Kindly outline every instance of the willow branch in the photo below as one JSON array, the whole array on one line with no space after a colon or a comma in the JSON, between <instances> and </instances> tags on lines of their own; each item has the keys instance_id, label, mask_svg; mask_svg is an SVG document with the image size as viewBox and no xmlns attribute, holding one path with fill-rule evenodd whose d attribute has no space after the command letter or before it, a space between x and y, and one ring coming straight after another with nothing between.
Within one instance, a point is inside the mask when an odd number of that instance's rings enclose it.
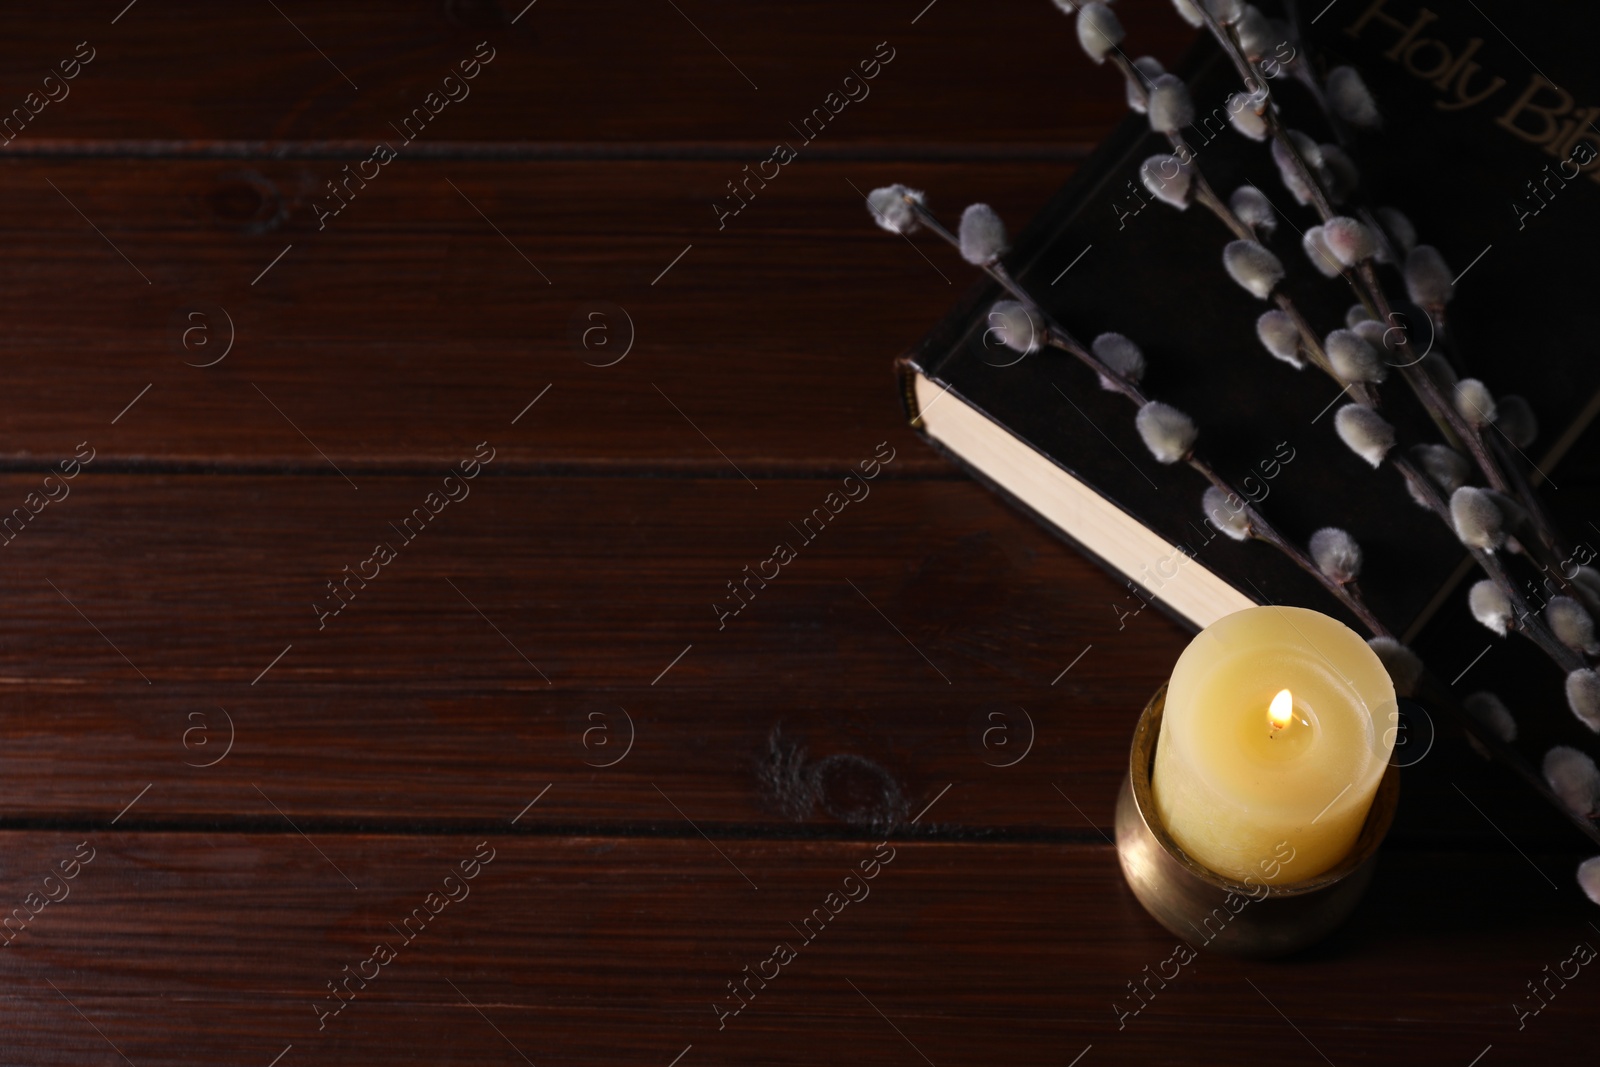
<instances>
[{"instance_id":1,"label":"willow branch","mask_svg":"<svg viewBox=\"0 0 1600 1067\"><path fill-rule=\"evenodd\" d=\"M1316 177L1282 122L1268 79L1264 77L1258 67L1246 57L1237 34L1232 26L1222 26L1209 9L1206 0L1196 0L1194 6L1201 13L1209 30L1218 41L1239 73L1246 92L1253 94L1259 90L1261 102L1258 112L1266 124L1270 134L1294 162L1312 197L1313 205L1324 222L1334 216L1332 206Z\"/></svg>"},{"instance_id":2,"label":"willow branch","mask_svg":"<svg viewBox=\"0 0 1600 1067\"><path fill-rule=\"evenodd\" d=\"M1535 644L1567 674L1585 665L1581 656L1558 640L1531 609L1526 600L1515 586L1499 558L1492 551L1474 546L1466 546L1483 571L1507 598L1513 609L1510 626ZM1417 498L1426 501L1427 506L1453 531L1454 523L1449 507L1433 482L1396 448L1390 450L1386 459L1410 484Z\"/></svg>"},{"instance_id":3,"label":"willow branch","mask_svg":"<svg viewBox=\"0 0 1600 1067\"><path fill-rule=\"evenodd\" d=\"M1489 486L1518 500L1529 514L1539 542L1533 547L1546 571L1554 570L1563 589L1570 592L1570 586L1559 567L1565 555L1543 504L1505 456L1496 454L1486 445L1482 433L1462 416L1450 399L1444 396L1433 376L1420 366L1420 361L1405 359L1397 369L1446 438L1452 438L1469 453ZM1282 121L1268 80L1246 56L1233 26L1222 27L1201 0L1197 5L1209 28L1239 71L1246 92L1261 91L1259 112L1275 141L1282 147L1312 197L1312 203L1324 223L1333 217L1333 210L1318 174L1310 167ZM1341 271L1361 302L1382 322L1394 322L1392 305L1370 258L1360 261L1353 271ZM1445 336L1442 308L1438 314L1429 311L1437 335ZM1373 231L1383 236L1383 229L1374 225L1370 213L1362 212ZM1404 356L1410 342L1403 335L1396 347Z\"/></svg>"},{"instance_id":4,"label":"willow branch","mask_svg":"<svg viewBox=\"0 0 1600 1067\"><path fill-rule=\"evenodd\" d=\"M1298 546L1282 535L1224 478L1205 460L1190 451L1182 460L1221 492L1244 503L1251 536L1272 546L1316 580L1347 608L1376 637L1393 637L1388 629L1370 609L1356 588L1333 580L1321 571ZM1079 342L1042 308L997 259L981 267L987 274L1038 316L1045 326L1045 344L1070 352L1137 407L1141 408L1150 401L1135 382L1107 364ZM938 221L923 204L907 200L930 230L959 249L959 239Z\"/></svg>"},{"instance_id":5,"label":"willow branch","mask_svg":"<svg viewBox=\"0 0 1600 1067\"><path fill-rule=\"evenodd\" d=\"M1186 458L1188 465L1206 477L1218 490L1243 502L1251 536L1272 546L1316 580L1364 625L1374 637L1393 637L1388 629L1371 610L1352 583L1341 583L1329 577L1296 545L1277 532L1253 506L1204 461L1192 454Z\"/></svg>"}]
</instances>

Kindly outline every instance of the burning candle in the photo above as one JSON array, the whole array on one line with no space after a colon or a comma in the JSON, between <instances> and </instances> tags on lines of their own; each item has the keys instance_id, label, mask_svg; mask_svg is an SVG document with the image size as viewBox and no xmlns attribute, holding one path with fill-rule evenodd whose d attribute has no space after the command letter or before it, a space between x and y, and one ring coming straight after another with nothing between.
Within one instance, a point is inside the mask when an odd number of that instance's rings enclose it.
<instances>
[{"instance_id":1,"label":"burning candle","mask_svg":"<svg viewBox=\"0 0 1600 1067\"><path fill-rule=\"evenodd\" d=\"M1225 877L1271 883L1301 882L1334 867L1351 849L1361 830L1393 748L1399 711L1392 683L1379 658L1357 634L1333 618L1300 607L1262 606L1228 615L1200 633L1180 656L1168 685L1151 781L1156 810L1169 836L1194 861Z\"/></svg>"}]
</instances>

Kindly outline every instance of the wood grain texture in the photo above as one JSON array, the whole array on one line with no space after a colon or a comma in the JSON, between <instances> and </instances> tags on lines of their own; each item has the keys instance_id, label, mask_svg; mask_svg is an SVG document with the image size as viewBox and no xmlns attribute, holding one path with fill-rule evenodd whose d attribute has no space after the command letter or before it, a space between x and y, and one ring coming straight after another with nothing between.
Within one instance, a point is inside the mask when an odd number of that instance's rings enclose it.
<instances>
[{"instance_id":1,"label":"wood grain texture","mask_svg":"<svg viewBox=\"0 0 1600 1067\"><path fill-rule=\"evenodd\" d=\"M122 833L97 830L3 834L6 869L21 890L87 841L94 853L61 903L46 906L0 956L11 999L7 1057L38 1065L117 1061L110 1044L141 1067L218 1060L266 1063L292 1045L283 1062L460 1063L668 1063L691 1046L681 1063L808 1064L827 1057L947 1064L1068 1062L1092 1045L1083 1063L1306 1062L1468 1062L1490 1044L1508 1062L1536 1062L1585 1039L1584 993L1576 981L1519 1032L1510 1003L1528 982L1595 937L1573 890L1553 894L1520 860L1406 852L1386 857L1371 898L1336 940L1300 959L1250 964L1200 952L1141 1012L1127 986L1162 968L1178 941L1143 915L1104 845L798 843L605 837L411 836ZM726 984L761 970L774 977L719 1028L714 1004L738 1007ZM327 982L344 980L346 966L371 978L336 1015ZM781 941L797 951L786 967L762 966ZM406 925L432 892L456 898ZM391 963L363 966L380 941L396 950ZM470 882L459 877L459 863L490 855ZM819 907L831 920L799 925Z\"/></svg>"},{"instance_id":2,"label":"wood grain texture","mask_svg":"<svg viewBox=\"0 0 1600 1067\"><path fill-rule=\"evenodd\" d=\"M871 818L910 816L906 806L958 777L987 776L997 787L991 800L951 809L955 824L1088 828L1048 785L1057 772L1094 773L1088 805L1104 823L1133 718L1184 640L1174 625L1149 613L1117 631L1116 584L969 481L893 479L897 454L852 504L841 479L618 479L495 477L493 463L408 543L396 529L443 481L435 476L339 478L78 474L68 498L49 505L4 546L25 580L13 586L3 707L37 731L0 757L7 815L95 812L128 786L93 773L104 752L74 739L110 730L125 773L177 786L140 818L257 818L262 806L241 780L277 781L312 818L471 819L481 792L578 775L613 787L562 816L570 821L657 822L665 813L649 782L674 783L712 823L828 824L860 806L853 792L879 785L899 800L870 807ZM785 812L782 791L761 788L761 770L775 754L802 747L823 791L814 808ZM220 754L231 715L239 745L214 776L184 770ZM780 540L797 553L769 583L758 577ZM631 715L637 747L613 772L590 771L620 752ZM11 474L0 485L21 503L39 478ZM339 587L348 604L337 598L326 585L348 568L378 576ZM396 559L380 569L364 566L378 540L395 547ZM1092 751L1084 749L1077 721L1107 725ZM354 739L369 754L349 764Z\"/></svg>"},{"instance_id":3,"label":"wood grain texture","mask_svg":"<svg viewBox=\"0 0 1600 1067\"><path fill-rule=\"evenodd\" d=\"M344 140L367 143L382 138L486 40L495 53L462 101L445 105L424 138L433 145L565 144L609 152L622 145L695 146L742 143L766 151L817 106L886 41L892 59L867 86L871 94L842 110L828 140L851 145L1091 146L1123 110L1121 85L1109 72L1080 62L1070 23L1047 3L981 5L941 2L917 18L927 2L862 7L836 2L789 2L746 8L710 4L495 0L419 0L398 7L382 3L214 5L195 0L158 4L140 0L112 26L118 4L64 4L45 17L18 19L0 54L16 106L87 39L95 57L68 86L71 94L34 116L12 149L139 141L203 151L206 144ZM1193 32L1160 0L1136 0L1123 10L1145 22L1140 49L1173 60ZM1039 107L1039 90L1045 86L1071 106ZM984 92L949 93L951 73ZM972 46L979 35L998 43L988 53Z\"/></svg>"},{"instance_id":4,"label":"wood grain texture","mask_svg":"<svg viewBox=\"0 0 1600 1067\"><path fill-rule=\"evenodd\" d=\"M844 163L800 158L719 232L710 204L739 169L728 162L445 162L399 158L320 231L311 207L316 188L343 163L84 162L14 162L0 180L16 215L7 232L19 253L0 268L13 300L14 363L0 408L1 448L14 464L39 463L89 437L107 463L327 471L320 453L352 472L454 461L461 447L503 428L548 385L553 392L505 443L504 464L530 469L730 471L728 458L751 474L849 469L863 448L891 437L910 471L950 473L949 464L914 442L896 400L890 365L975 277L951 248L919 235L916 247L875 227L857 191L900 178L929 189L947 213L984 198L1021 226L1071 170L1064 163Z\"/></svg>"},{"instance_id":5,"label":"wood grain texture","mask_svg":"<svg viewBox=\"0 0 1600 1067\"><path fill-rule=\"evenodd\" d=\"M1083 646L1052 634L1115 633L1116 616L1105 597L1116 587L974 484L956 480L851 481L871 494L848 504L841 479L771 479L755 487L741 479L494 477L490 466L455 504L443 499L446 474L365 478L357 489L336 475L301 478L79 474L70 497L44 509L4 547L27 580L11 590L7 677L15 682L249 685L287 643L296 646L255 688L307 681L489 691L649 687L689 643L698 645L655 688L713 685L751 694L847 677L870 693L1047 685ZM780 541L797 553L764 588L758 575ZM40 478L10 474L1 481L22 504ZM1151 615L1148 637L1175 651L1179 636ZM430 497L445 507L425 526L415 516ZM396 557L382 567L367 565L381 541ZM1160 674L1157 660L1138 687L1149 691ZM821 525L830 499L843 509Z\"/></svg>"},{"instance_id":6,"label":"wood grain texture","mask_svg":"<svg viewBox=\"0 0 1600 1067\"><path fill-rule=\"evenodd\" d=\"M1115 73L1088 65L1054 4L578 3L573 0L237 5L118 0L53 7L11 20L0 46L0 118L85 39L96 58L1 151L7 352L0 393L0 539L7 607L0 634L0 969L9 999L0 1062L36 1064L754 1063L1449 1062L1553 1062L1587 1036L1581 978L1519 1032L1512 1004L1593 929L1571 879L1575 839L1448 735L1407 776L1401 812L1371 896L1350 926L1315 952L1273 965L1202 955L1135 1017L1129 986L1172 955L1174 941L1132 901L1105 841L1133 718L1186 641L1175 624L1133 607L1121 585L957 472L904 428L888 364L964 291L971 270L944 246L878 232L859 196L885 181L912 183L947 216L984 199L1019 229L1123 111ZM744 210L721 221L712 204L885 39L896 57ZM754 1001L720 1030L713 1006L842 883L888 832L896 857ZM496 58L331 219L329 189L485 39ZM364 961L485 840L496 858L335 1017L327 985ZM1173 61L1192 34L1161 0L1123 0L1130 52ZM495 459L410 537L395 529L485 440ZM811 538L794 529L882 447L895 459ZM723 627L713 606L783 539L798 551ZM600 309L615 332L620 308L637 334L625 360L575 341ZM327 583L368 561L380 540L395 554L335 616ZM95 855L68 883L44 880L85 842ZM93 453L70 481L45 475Z\"/></svg>"},{"instance_id":7,"label":"wood grain texture","mask_svg":"<svg viewBox=\"0 0 1600 1067\"><path fill-rule=\"evenodd\" d=\"M930 822L939 834L1091 838L1108 827L1135 717L1187 640L1176 624L1131 602L1125 588L970 481L891 478L898 455L848 503L842 479L561 478L495 475L498 458L424 526L413 517L443 476L272 477L83 473L3 546L15 570L0 647L0 711L17 732L0 756L0 811L15 824L56 817L91 821L153 782L131 825L258 825L272 815L248 783L262 783L306 824L333 827L476 824L486 798L510 805L533 784L588 782L549 801L550 817L570 827L654 829L674 819L658 788L718 832L819 833L904 820L950 783L963 788ZM1397 841L1502 846L1505 831L1529 847L1574 848L1577 840L1445 733L1423 763L1409 769ZM4 475L0 494L21 504L43 484L36 475ZM392 546L394 561L370 566L377 541ZM774 542L792 546L796 558L776 569ZM108 746L117 753L116 774L103 773Z\"/></svg>"}]
</instances>

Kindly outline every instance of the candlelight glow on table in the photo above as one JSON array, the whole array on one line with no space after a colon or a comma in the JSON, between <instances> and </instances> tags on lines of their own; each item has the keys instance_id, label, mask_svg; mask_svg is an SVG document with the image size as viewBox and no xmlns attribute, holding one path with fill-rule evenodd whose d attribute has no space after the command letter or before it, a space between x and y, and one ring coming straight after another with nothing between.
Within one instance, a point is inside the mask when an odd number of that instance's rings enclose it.
<instances>
[{"instance_id":1,"label":"candlelight glow on table","mask_svg":"<svg viewBox=\"0 0 1600 1067\"><path fill-rule=\"evenodd\" d=\"M1168 684L1151 782L1156 809L1168 835L1193 861L1228 878L1280 884L1305 881L1335 866L1355 845L1393 748L1398 710L1392 683L1379 658L1357 634L1332 618L1303 608L1263 606L1229 615L1201 632L1181 655Z\"/></svg>"}]
</instances>

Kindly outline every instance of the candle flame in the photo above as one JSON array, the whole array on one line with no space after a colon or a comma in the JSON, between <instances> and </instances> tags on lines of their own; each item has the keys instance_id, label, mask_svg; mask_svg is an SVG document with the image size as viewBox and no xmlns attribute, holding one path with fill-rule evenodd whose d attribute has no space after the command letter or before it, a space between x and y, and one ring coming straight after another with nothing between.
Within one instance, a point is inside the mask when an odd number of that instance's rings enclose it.
<instances>
[{"instance_id":1,"label":"candle flame","mask_svg":"<svg viewBox=\"0 0 1600 1067\"><path fill-rule=\"evenodd\" d=\"M1286 726L1291 720L1293 712L1293 698L1290 690L1286 688L1277 693L1270 703L1269 712L1269 718L1276 729Z\"/></svg>"}]
</instances>

